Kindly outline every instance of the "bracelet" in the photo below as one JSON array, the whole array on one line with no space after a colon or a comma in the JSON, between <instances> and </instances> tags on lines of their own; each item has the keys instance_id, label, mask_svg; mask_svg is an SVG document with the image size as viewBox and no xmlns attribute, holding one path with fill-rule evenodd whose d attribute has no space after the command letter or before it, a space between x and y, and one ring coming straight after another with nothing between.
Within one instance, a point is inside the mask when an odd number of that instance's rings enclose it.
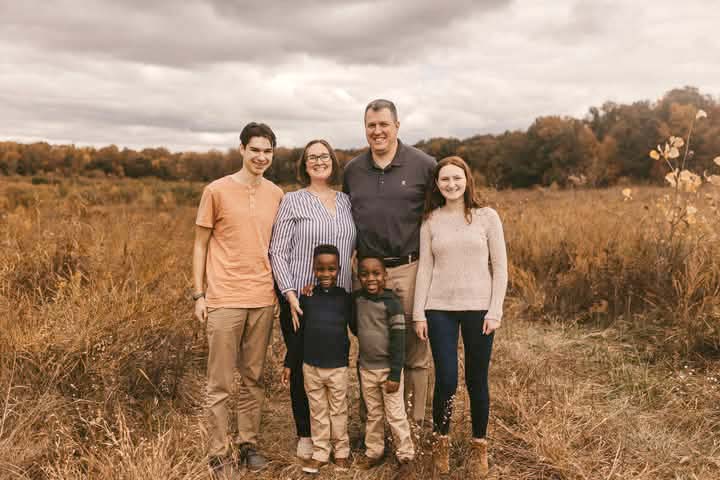
<instances>
[{"instance_id":1,"label":"bracelet","mask_svg":"<svg viewBox=\"0 0 720 480\"><path fill-rule=\"evenodd\" d=\"M199 292L197 293L193 293L192 296L193 301L197 301L199 298L204 297L205 297L205 292Z\"/></svg>"}]
</instances>

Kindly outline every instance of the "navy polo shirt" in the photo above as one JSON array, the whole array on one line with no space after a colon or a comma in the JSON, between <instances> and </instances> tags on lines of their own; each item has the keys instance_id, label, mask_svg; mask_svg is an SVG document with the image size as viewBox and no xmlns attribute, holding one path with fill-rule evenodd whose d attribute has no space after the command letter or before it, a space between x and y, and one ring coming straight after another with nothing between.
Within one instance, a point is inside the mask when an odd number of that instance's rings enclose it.
<instances>
[{"instance_id":1,"label":"navy polo shirt","mask_svg":"<svg viewBox=\"0 0 720 480\"><path fill-rule=\"evenodd\" d=\"M352 159L345 167L343 185L343 191L350 196L353 217L357 230L357 247L359 256L374 255L385 257L396 257L419 253L419 233L425 198L425 192L436 165L435 159L417 148L404 144L398 140L398 148L395 156L389 165L383 170L375 163L369 150Z\"/></svg>"}]
</instances>

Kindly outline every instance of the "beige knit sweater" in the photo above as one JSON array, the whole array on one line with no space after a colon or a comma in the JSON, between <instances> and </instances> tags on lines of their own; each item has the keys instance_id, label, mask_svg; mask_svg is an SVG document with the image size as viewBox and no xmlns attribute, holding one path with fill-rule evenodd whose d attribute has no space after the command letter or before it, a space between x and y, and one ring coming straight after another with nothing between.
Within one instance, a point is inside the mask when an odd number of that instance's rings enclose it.
<instances>
[{"instance_id":1,"label":"beige knit sweater","mask_svg":"<svg viewBox=\"0 0 720 480\"><path fill-rule=\"evenodd\" d=\"M468 310L487 310L486 318L502 320L502 308L508 280L506 247L501 221L496 211L488 207L472 210L472 221L469 225L462 213L441 207L433 212L421 226L420 239L420 256L416 280L413 315L415 321L425 321L425 310L463 311Z\"/></svg>"}]
</instances>

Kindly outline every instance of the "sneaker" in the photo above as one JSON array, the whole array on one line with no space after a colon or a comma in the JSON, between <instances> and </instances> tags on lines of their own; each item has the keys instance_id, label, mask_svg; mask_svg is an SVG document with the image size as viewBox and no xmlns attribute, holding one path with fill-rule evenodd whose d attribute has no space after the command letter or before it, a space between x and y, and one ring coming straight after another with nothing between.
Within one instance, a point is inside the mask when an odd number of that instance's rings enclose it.
<instances>
[{"instance_id":1,"label":"sneaker","mask_svg":"<svg viewBox=\"0 0 720 480\"><path fill-rule=\"evenodd\" d=\"M415 471L414 465L414 461L410 459L399 459L399 465L393 477L393 480L416 480L417 478Z\"/></svg>"},{"instance_id":2,"label":"sneaker","mask_svg":"<svg viewBox=\"0 0 720 480\"><path fill-rule=\"evenodd\" d=\"M240 445L240 462L246 465L248 469L254 472L261 470L267 466L268 462L267 458L257 451L255 445L248 443Z\"/></svg>"},{"instance_id":3,"label":"sneaker","mask_svg":"<svg viewBox=\"0 0 720 480\"><path fill-rule=\"evenodd\" d=\"M315 474L319 473L320 468L326 466L328 462L324 462L311 458L310 459L304 460L302 466L302 471L311 474Z\"/></svg>"},{"instance_id":4,"label":"sneaker","mask_svg":"<svg viewBox=\"0 0 720 480\"><path fill-rule=\"evenodd\" d=\"M335 466L335 470L342 471L347 471L349 470L351 466L351 462L349 458L347 457L343 457L345 458L335 458L334 461Z\"/></svg>"},{"instance_id":5,"label":"sneaker","mask_svg":"<svg viewBox=\"0 0 720 480\"><path fill-rule=\"evenodd\" d=\"M311 437L300 437L297 443L296 456L303 460L307 460L311 458L313 453L313 443Z\"/></svg>"},{"instance_id":6,"label":"sneaker","mask_svg":"<svg viewBox=\"0 0 720 480\"><path fill-rule=\"evenodd\" d=\"M376 467L380 465L384 462L384 457L373 458L363 455L355 462L355 466L359 469L364 470L368 470Z\"/></svg>"}]
</instances>

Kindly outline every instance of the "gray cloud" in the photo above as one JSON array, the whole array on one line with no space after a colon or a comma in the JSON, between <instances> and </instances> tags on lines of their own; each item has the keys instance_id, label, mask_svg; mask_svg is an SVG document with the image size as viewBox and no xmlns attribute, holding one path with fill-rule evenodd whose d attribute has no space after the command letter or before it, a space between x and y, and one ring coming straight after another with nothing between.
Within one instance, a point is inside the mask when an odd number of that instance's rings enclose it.
<instances>
[{"instance_id":1,"label":"gray cloud","mask_svg":"<svg viewBox=\"0 0 720 480\"><path fill-rule=\"evenodd\" d=\"M193 0L185 2L124 2L98 1L87 5L71 0L59 0L43 7L31 2L15 2L8 0L0 8L0 14L7 19L0 27L0 39L51 50L79 53L105 58L189 68L206 63L232 62L257 64L282 62L293 56L307 55L333 59L337 63L361 63L394 64L413 61L436 44L452 41L452 23L477 12L490 11L508 5L511 0L447 0L443 2L424 0L409 2L390 0L358 1L299 1L269 2L260 9L255 2L220 0Z\"/></svg>"},{"instance_id":2,"label":"gray cloud","mask_svg":"<svg viewBox=\"0 0 720 480\"><path fill-rule=\"evenodd\" d=\"M555 114L582 116L589 106L611 100L623 102L657 98L670 88L691 84L714 96L720 93L720 46L710 0L686 0L681 7L671 0L620 1L558 0L551 2L454 0L445 2L399 0L270 2L262 6L227 0L88 2L65 0L41 3L0 0L0 139L67 141L100 145L112 143L135 147L164 145L178 150L234 147L241 125L250 120L268 121L278 133L281 145L303 145L309 138L326 137L337 147L363 146L362 111L369 99L383 97L395 100L400 110L402 139L412 142L435 136L460 136L527 127L537 116Z\"/></svg>"}]
</instances>

